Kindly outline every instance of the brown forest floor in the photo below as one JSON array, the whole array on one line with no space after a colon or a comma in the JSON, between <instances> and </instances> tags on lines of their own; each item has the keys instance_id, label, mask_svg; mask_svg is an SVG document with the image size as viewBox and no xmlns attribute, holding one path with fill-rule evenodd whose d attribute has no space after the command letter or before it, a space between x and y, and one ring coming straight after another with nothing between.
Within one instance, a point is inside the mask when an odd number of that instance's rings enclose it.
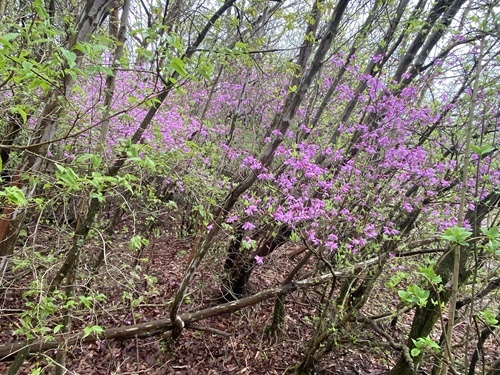
<instances>
[{"instance_id":1,"label":"brown forest floor","mask_svg":"<svg viewBox=\"0 0 500 375\"><path fill-rule=\"evenodd\" d=\"M279 337L269 337L264 332L265 327L271 322L274 303L272 299L232 314L228 314L211 318L198 322L200 326L214 328L230 334L226 337L207 331L185 330L176 343L165 342L160 336L124 340L102 341L73 347L68 358L67 367L71 374L282 374L300 361L303 352L314 329L314 317L317 311L314 307L320 299L320 294L309 290L293 292L287 296L286 310L287 314L285 330ZM103 285L103 292L108 296L104 311L97 309L95 315L78 317L75 321L74 327L96 324L106 328L143 322L168 317L168 304L183 274L186 264L190 242L176 239L166 234L150 245L146 254L152 261L142 266L142 271L159 279L154 289L150 289L142 280L137 283L136 289L139 294L143 291L147 298L140 306L132 310L120 301L121 293L115 287L124 277L117 268L98 278L93 285ZM349 334L319 363L315 374L385 374L399 357L398 353L384 345L385 340L369 327L353 323L349 328ZM220 270L221 255L212 254L205 260L194 281L184 311L194 311L217 304L220 293L218 280L213 268ZM290 261L287 255L291 250L284 246L271 255L251 276L250 291L254 292L278 285L297 261ZM20 294L22 290L11 287L0 296L0 344L19 339L11 336L11 330L17 323L16 309L21 309L24 304ZM379 286L362 313L369 316L395 310L396 302L383 286ZM380 327L398 342L408 332L412 314L406 314L396 328L392 328L387 320L379 321ZM42 356L34 356L25 362L20 374L30 374L33 369L47 364L47 357L55 358L55 351L48 351ZM108 266L117 264L131 255L125 246L116 246L109 249ZM490 339L485 351L488 362L500 355L498 339ZM458 341L467 329L463 323L458 325L455 331ZM10 362L4 360L0 365L0 374L6 374ZM47 373L53 373L53 367L47 367ZM92 255L92 248L88 248L87 253Z\"/></svg>"}]
</instances>

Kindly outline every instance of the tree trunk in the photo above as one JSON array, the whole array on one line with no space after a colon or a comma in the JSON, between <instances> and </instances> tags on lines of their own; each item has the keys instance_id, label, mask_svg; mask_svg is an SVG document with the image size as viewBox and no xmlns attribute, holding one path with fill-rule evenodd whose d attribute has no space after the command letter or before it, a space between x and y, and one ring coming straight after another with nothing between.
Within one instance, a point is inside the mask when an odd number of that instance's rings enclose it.
<instances>
[{"instance_id":1,"label":"tree trunk","mask_svg":"<svg viewBox=\"0 0 500 375\"><path fill-rule=\"evenodd\" d=\"M279 247L288 241L291 234L291 228L287 225L282 225L278 230L276 235L265 239L261 244L253 256L241 251L241 243L243 232L237 233L236 238L239 238L239 242L231 242L228 252L228 256L226 260L225 267L228 273L228 278L225 286L223 286L224 293L224 298L230 298L226 300L231 300L235 298L239 298L245 295L247 288L247 284L251 274L256 265L255 256L266 257ZM258 240L259 233L252 239Z\"/></svg>"},{"instance_id":2,"label":"tree trunk","mask_svg":"<svg viewBox=\"0 0 500 375\"><path fill-rule=\"evenodd\" d=\"M109 129L109 123L110 119L109 116L114 95L117 70L119 62L123 55L124 47L126 40L126 34L131 0L125 0L124 3L119 28L116 30L116 25L117 19L110 21L110 32L114 37L116 33L117 43L112 64L113 70L113 74L106 76L106 84L104 104L105 108L104 118L101 125L99 143L99 147L104 154L105 150L105 145ZM114 17L117 17L117 3L115 0L115 7L113 11Z\"/></svg>"}]
</instances>

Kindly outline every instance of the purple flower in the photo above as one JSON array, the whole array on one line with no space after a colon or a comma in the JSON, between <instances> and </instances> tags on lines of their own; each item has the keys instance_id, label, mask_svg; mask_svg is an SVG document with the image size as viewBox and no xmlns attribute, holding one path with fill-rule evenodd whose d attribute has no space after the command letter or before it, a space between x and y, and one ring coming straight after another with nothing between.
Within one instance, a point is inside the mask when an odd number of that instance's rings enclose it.
<instances>
[{"instance_id":1,"label":"purple flower","mask_svg":"<svg viewBox=\"0 0 500 375\"><path fill-rule=\"evenodd\" d=\"M377 63L383 58L385 54L379 54L381 55L373 56L372 55L372 60L376 63Z\"/></svg>"},{"instance_id":2,"label":"purple flower","mask_svg":"<svg viewBox=\"0 0 500 375\"><path fill-rule=\"evenodd\" d=\"M368 238L372 238L377 236L377 233L375 229L374 228L374 224L370 224L366 226L363 231Z\"/></svg>"},{"instance_id":3,"label":"purple flower","mask_svg":"<svg viewBox=\"0 0 500 375\"><path fill-rule=\"evenodd\" d=\"M413 210L413 208L410 203L406 202L403 202L403 208L408 212L412 212Z\"/></svg>"},{"instance_id":4,"label":"purple flower","mask_svg":"<svg viewBox=\"0 0 500 375\"><path fill-rule=\"evenodd\" d=\"M245 214L250 215L256 211L257 211L257 207L254 205L249 205L245 210Z\"/></svg>"},{"instance_id":5,"label":"purple flower","mask_svg":"<svg viewBox=\"0 0 500 375\"><path fill-rule=\"evenodd\" d=\"M325 247L329 249L331 251L336 251L334 250L338 249L338 243L337 243L333 241L328 241L326 242L325 243Z\"/></svg>"},{"instance_id":6,"label":"purple flower","mask_svg":"<svg viewBox=\"0 0 500 375\"><path fill-rule=\"evenodd\" d=\"M256 254L255 259L256 263L259 265L263 265L263 258L257 255Z\"/></svg>"},{"instance_id":7,"label":"purple flower","mask_svg":"<svg viewBox=\"0 0 500 375\"><path fill-rule=\"evenodd\" d=\"M232 223L237 221L239 217L237 216L239 215L234 215L229 217L228 217L226 221L228 223Z\"/></svg>"},{"instance_id":8,"label":"purple flower","mask_svg":"<svg viewBox=\"0 0 500 375\"><path fill-rule=\"evenodd\" d=\"M251 230L255 228L255 225L253 223L249 222L245 222L242 226L243 229L246 230Z\"/></svg>"}]
</instances>

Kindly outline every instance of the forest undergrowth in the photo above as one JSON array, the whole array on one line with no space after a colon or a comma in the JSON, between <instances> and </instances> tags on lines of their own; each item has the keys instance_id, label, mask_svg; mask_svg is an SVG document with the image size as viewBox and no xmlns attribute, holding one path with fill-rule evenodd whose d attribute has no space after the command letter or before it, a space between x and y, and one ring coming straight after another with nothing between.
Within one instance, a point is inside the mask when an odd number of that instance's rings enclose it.
<instances>
[{"instance_id":1,"label":"forest undergrowth","mask_svg":"<svg viewBox=\"0 0 500 375\"><path fill-rule=\"evenodd\" d=\"M276 335L267 330L272 321L274 301L270 299L232 314L226 314L206 319L187 330L180 341L172 342L167 332L150 337L106 341L104 336L90 343L78 342L72 345L67 364L68 374L284 374L293 370L312 335L318 314L316 307L320 304L325 286L291 293L286 302L286 320L282 331ZM117 225L113 243L106 256L105 264L92 282L105 288L92 292L105 294L107 298L93 303L91 309L74 316L73 328L79 331L90 325L113 328L158 320L166 316L174 293L186 268L193 237L179 235L179 224L167 217L148 245L141 249L140 259L129 246L134 222L125 216ZM411 324L413 313L403 313L396 326L390 322L401 307L388 290L388 285L395 273L410 270L401 259L394 258L392 266L379 278L373 297L356 318L368 318L373 319L371 323L358 319L350 321L339 335L335 344L314 370L313 374L386 374L395 363L399 354L381 333L388 335L395 341L402 341ZM26 299L24 293L31 289L27 281L39 276L35 267L5 275L11 286L2 290L3 313L0 319L0 343L15 342L21 338L10 334L17 325L19 313L25 310ZM185 311L196 311L226 302L221 300L220 275L211 265L221 263L225 254L215 251L207 257L206 264L197 271L196 280L186 297ZM247 292L253 294L279 284L283 278L303 256L300 246L287 244L278 249L254 273ZM35 369L42 368L47 371L54 366L57 348L26 359L18 374L32 374ZM55 237L64 237L61 227L48 223L40 227L37 235L47 239L47 247ZM496 339L484 346L484 358L488 364L500 355L500 349ZM463 339L466 330L465 322L457 321L453 344L463 348ZM102 247L98 240L87 245L81 258L91 260ZM305 277L316 268L314 259L303 270ZM0 373L7 373L10 363L4 359L0 364ZM33 248L33 257L50 256L39 249ZM79 285L75 288L84 296L90 285ZM398 285L403 288L415 281L406 277ZM440 326L437 326L432 339L439 341ZM429 373L431 366L423 364L421 374ZM42 239L39 247L44 248Z\"/></svg>"}]
</instances>

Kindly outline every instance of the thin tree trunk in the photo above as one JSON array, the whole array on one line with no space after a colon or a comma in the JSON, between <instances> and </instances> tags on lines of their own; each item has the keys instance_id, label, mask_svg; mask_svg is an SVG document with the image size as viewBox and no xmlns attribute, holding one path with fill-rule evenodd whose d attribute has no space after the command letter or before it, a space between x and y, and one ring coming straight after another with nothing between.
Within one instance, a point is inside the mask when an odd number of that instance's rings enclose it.
<instances>
[{"instance_id":1,"label":"thin tree trunk","mask_svg":"<svg viewBox=\"0 0 500 375\"><path fill-rule=\"evenodd\" d=\"M403 75L410 67L420 49L424 44L425 40L435 25L437 21L446 10L446 9L452 5L455 0L440 0L435 2L433 7L429 13L424 25L411 44L407 49L405 54L401 60L395 73L392 79L392 81L400 82Z\"/></svg>"},{"instance_id":2,"label":"thin tree trunk","mask_svg":"<svg viewBox=\"0 0 500 375\"><path fill-rule=\"evenodd\" d=\"M286 295L278 295L275 299L273 314L273 319L271 324L269 328L268 327L268 332L272 334L277 334L281 329L285 320L285 303ZM308 261L311 257L313 253L312 251L308 251L290 273L284 281L282 285L285 285L292 282L296 275L300 270Z\"/></svg>"},{"instance_id":3,"label":"thin tree trunk","mask_svg":"<svg viewBox=\"0 0 500 375\"><path fill-rule=\"evenodd\" d=\"M401 0L399 4L394 18L390 23L388 29L386 30L384 40L378 46L374 54L375 56L383 54L387 50L389 43L392 39L408 4L409 0ZM360 96L365 90L367 86L366 80L362 80L357 86L353 98L349 102L347 106L345 107L339 120L339 125L347 122L358 102ZM363 74L374 76L375 72L374 70L376 66L380 69L386 60L382 60L380 63L376 63L372 58L366 66ZM329 141L331 145L335 144L338 136L337 132L334 132ZM320 154L316 160L316 164L322 164L327 156ZM351 143L355 141L358 136L358 132L353 134ZM332 91L333 86L328 92L327 95ZM348 61L350 58L348 55L347 57ZM373 21L369 18L370 23ZM346 67L343 67L345 72Z\"/></svg>"},{"instance_id":4,"label":"thin tree trunk","mask_svg":"<svg viewBox=\"0 0 500 375\"><path fill-rule=\"evenodd\" d=\"M105 97L104 102L105 111L103 116L104 118L101 124L99 143L98 147L101 149L103 155L105 152L105 146L108 134L111 108L115 90L116 82L117 69L119 65L119 61L123 55L126 38L126 34L129 14L130 10L131 0L124 0L124 3L119 27L117 35L117 42L112 64L113 73L107 76L106 81Z\"/></svg>"},{"instance_id":5,"label":"thin tree trunk","mask_svg":"<svg viewBox=\"0 0 500 375\"><path fill-rule=\"evenodd\" d=\"M465 151L464 160L462 168L462 186L460 196L457 225L463 228L464 222L464 213L466 202L466 195L468 176L470 157L470 147L475 108L479 87L479 78L481 73L483 56L485 43L485 39L483 37L480 47L479 58L471 102L469 110L468 119L466 140L464 145ZM445 336L445 348L441 374L447 375L448 371L448 364L453 358L451 346L451 342L454 323L459 283L460 264L461 264L460 255L461 257L460 245L455 244L454 249L454 265L451 286L451 291L450 304L448 314L449 319L448 326Z\"/></svg>"}]
</instances>

